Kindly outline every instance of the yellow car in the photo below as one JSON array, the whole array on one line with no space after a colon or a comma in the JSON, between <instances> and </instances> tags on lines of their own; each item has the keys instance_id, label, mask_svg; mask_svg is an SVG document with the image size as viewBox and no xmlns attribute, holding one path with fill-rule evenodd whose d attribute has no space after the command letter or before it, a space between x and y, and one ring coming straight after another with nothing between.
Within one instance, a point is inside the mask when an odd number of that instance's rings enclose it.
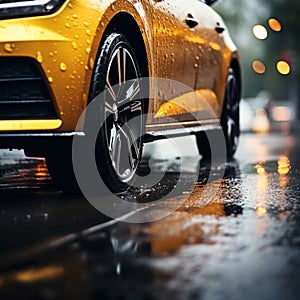
<instances>
[{"instance_id":1,"label":"yellow car","mask_svg":"<svg viewBox=\"0 0 300 300\"><path fill-rule=\"evenodd\" d=\"M195 0L2 0L0 7L0 148L24 148L27 156L45 156L51 176L65 186L72 175L71 143L74 136L84 135L85 124L78 125L78 121L90 102L105 90L107 97L99 109L99 114L105 117L104 125L99 134L96 145L96 161L102 177L109 188L115 192L121 191L133 181L141 158L143 142L163 136L191 133L196 135L199 151L204 155L208 155L209 148L202 132L222 126L225 136L228 157L232 156L236 150L239 134L239 107L241 83L240 64L237 50L222 19L211 7L213 0L200 1ZM170 85L167 98L161 90L154 93L157 97L142 94L141 88L134 83L128 86L121 100L114 87L126 81L140 78L161 78L190 87L179 94ZM127 122L138 116L145 116L138 122ZM156 89L149 79L149 91ZM133 94L141 99L131 101Z\"/></svg>"}]
</instances>

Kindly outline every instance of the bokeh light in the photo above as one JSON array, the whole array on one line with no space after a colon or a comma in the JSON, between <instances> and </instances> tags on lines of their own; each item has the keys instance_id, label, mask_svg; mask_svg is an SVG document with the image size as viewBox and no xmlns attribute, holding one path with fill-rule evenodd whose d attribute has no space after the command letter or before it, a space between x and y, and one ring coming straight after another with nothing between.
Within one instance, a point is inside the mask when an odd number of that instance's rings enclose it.
<instances>
[{"instance_id":1,"label":"bokeh light","mask_svg":"<svg viewBox=\"0 0 300 300\"><path fill-rule=\"evenodd\" d=\"M281 60L277 62L276 67L277 71L281 74L284 75L288 75L290 73L291 69L290 65L285 61Z\"/></svg>"},{"instance_id":2,"label":"bokeh light","mask_svg":"<svg viewBox=\"0 0 300 300\"><path fill-rule=\"evenodd\" d=\"M265 64L261 61L259 60L255 60L254 62L253 60L252 67L253 69L256 73L261 74L265 73L266 69L266 68Z\"/></svg>"},{"instance_id":3,"label":"bokeh light","mask_svg":"<svg viewBox=\"0 0 300 300\"><path fill-rule=\"evenodd\" d=\"M257 25L253 26L252 30L254 35L257 39L264 40L268 37L268 32L265 26L261 25Z\"/></svg>"},{"instance_id":4,"label":"bokeh light","mask_svg":"<svg viewBox=\"0 0 300 300\"><path fill-rule=\"evenodd\" d=\"M276 19L275 18L271 18L268 20L268 24L269 26L273 31L277 32L281 31L282 27L280 22Z\"/></svg>"}]
</instances>

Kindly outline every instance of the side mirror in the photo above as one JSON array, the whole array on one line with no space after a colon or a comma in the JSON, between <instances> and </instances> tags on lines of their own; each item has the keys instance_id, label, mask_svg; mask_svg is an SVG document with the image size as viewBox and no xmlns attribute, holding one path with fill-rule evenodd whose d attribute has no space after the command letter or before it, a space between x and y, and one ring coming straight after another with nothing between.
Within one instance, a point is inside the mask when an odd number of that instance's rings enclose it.
<instances>
[{"instance_id":1,"label":"side mirror","mask_svg":"<svg viewBox=\"0 0 300 300\"><path fill-rule=\"evenodd\" d=\"M205 3L210 6L219 0L205 0Z\"/></svg>"}]
</instances>

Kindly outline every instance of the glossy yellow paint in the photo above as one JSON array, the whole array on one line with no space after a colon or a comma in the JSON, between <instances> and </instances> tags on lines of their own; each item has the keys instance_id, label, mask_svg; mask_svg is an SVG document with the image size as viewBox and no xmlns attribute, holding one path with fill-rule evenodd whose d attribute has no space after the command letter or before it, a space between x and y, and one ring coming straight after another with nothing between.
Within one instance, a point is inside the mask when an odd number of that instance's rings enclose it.
<instances>
[{"instance_id":1,"label":"glossy yellow paint","mask_svg":"<svg viewBox=\"0 0 300 300\"><path fill-rule=\"evenodd\" d=\"M203 97L219 117L221 112L228 67L232 58L237 57L236 50L227 31L221 37L215 33L216 20L223 25L222 20L205 4L195 0L162 1L148 0L68 0L54 13L49 15L0 20L0 57L32 57L39 63L52 94L61 124L55 123L50 119L46 125L45 120L19 121L1 121L0 130L52 130L56 132L67 132L74 131L78 120L87 103L92 76L97 56L105 30L112 20L120 14L127 14L134 19L138 27L146 49L149 76L171 79L185 84L196 92L192 95L185 95L179 102L184 100L186 108L192 112L202 109L201 103L196 103L199 98ZM157 99L150 99L149 110L150 115L162 116L169 104ZM187 26L184 19L191 13L199 22L199 26L192 29ZM152 118L148 117L147 124L155 124L159 118ZM179 113L178 109L167 109L167 115Z\"/></svg>"},{"instance_id":2,"label":"glossy yellow paint","mask_svg":"<svg viewBox=\"0 0 300 300\"><path fill-rule=\"evenodd\" d=\"M206 89L199 89L199 90L186 93L175 98L169 101L166 101L162 103L155 115L155 118L159 118L164 117L173 116L191 113L195 116L195 113L202 111L205 111L209 117L212 117L211 113L218 110L218 103L216 95L212 90Z\"/></svg>"},{"instance_id":3,"label":"glossy yellow paint","mask_svg":"<svg viewBox=\"0 0 300 300\"><path fill-rule=\"evenodd\" d=\"M51 89L58 112L62 122L62 126L50 125L52 120L45 127L44 122L40 122L42 128L38 128L36 121L33 121L34 126L29 125L30 128L43 130L60 128L60 131L73 131L80 115L86 104L88 89L93 65L92 65L98 45L93 45L93 40L99 24L102 22L103 14L102 10L95 10L95 6L94 1L67 1L55 14L44 16L6 20L0 20L0 56L22 56L34 58L40 65ZM21 124L20 126L12 126L10 130L19 130L20 127L27 128ZM13 124L18 124L15 120ZM93 3L92 7L89 3Z\"/></svg>"}]
</instances>

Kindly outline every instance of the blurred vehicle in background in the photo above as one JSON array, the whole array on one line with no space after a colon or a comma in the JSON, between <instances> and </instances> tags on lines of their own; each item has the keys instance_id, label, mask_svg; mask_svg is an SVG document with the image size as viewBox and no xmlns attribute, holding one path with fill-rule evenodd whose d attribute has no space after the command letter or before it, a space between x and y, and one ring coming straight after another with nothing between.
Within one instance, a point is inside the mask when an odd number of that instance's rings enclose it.
<instances>
[{"instance_id":1,"label":"blurred vehicle in background","mask_svg":"<svg viewBox=\"0 0 300 300\"><path fill-rule=\"evenodd\" d=\"M257 98L246 98L242 99L240 106L240 119L241 131L246 132L264 133L273 132L281 132L285 134L289 134L292 129L292 123L293 117L292 108L290 102L286 100L278 101L270 100L270 99L255 97Z\"/></svg>"}]
</instances>

